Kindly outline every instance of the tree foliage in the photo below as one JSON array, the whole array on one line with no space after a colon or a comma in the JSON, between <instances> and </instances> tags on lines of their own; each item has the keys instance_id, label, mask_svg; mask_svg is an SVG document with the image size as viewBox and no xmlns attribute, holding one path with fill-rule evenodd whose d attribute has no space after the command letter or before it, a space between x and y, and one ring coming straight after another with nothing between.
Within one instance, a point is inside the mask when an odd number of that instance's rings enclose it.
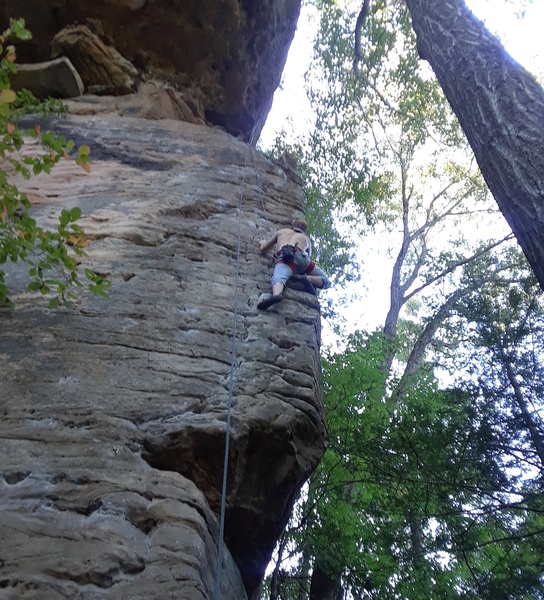
<instances>
[{"instance_id":1,"label":"tree foliage","mask_svg":"<svg viewBox=\"0 0 544 600\"><path fill-rule=\"evenodd\" d=\"M325 400L331 443L323 461L303 493L279 548L271 578L270 599L337 600L351 598L412 599L417 598L526 600L544 598L544 573L540 558L544 546L543 455L542 323L544 306L535 280L507 231L488 236L497 225L485 186L469 155L463 135L433 75L421 66L404 4L379 0L373 1L361 41L359 71L353 71L354 52L352 34L359 7L319 1L322 21L310 90L318 114L310 148L317 190L335 198L334 210L347 209L354 220L386 235L392 254L389 310L381 328L349 335L342 351L328 354L324 360Z\"/></svg>"},{"instance_id":2,"label":"tree foliage","mask_svg":"<svg viewBox=\"0 0 544 600\"><path fill-rule=\"evenodd\" d=\"M10 85L10 74L16 73L15 58L15 47L9 43L10 39L29 40L32 34L27 30L23 19L11 19L10 28L0 35L0 157L0 264L19 261L27 264L29 277L28 290L49 297L49 307L54 308L61 304L69 308L76 297L74 289L82 286L78 269L77 257L84 255L84 248L88 245L83 230L77 223L81 215L80 208L63 209L58 217L58 224L55 230L48 230L39 225L31 214L31 204L26 194L22 192L14 181L18 176L27 179L41 173L50 174L55 165L61 160L70 160L70 153L74 147L73 142L48 130L43 132L39 123L24 132L18 124L22 115L39 112L44 116L62 110L62 104L52 99L40 103L26 90L15 92ZM106 296L110 282L87 268L85 274L91 293ZM78 150L75 162L88 172L90 148L84 144ZM0 304L11 305L4 271L0 271Z\"/></svg>"},{"instance_id":3,"label":"tree foliage","mask_svg":"<svg viewBox=\"0 0 544 600\"><path fill-rule=\"evenodd\" d=\"M324 364L327 415L331 444L311 483L287 534L296 552L282 576L292 584L305 581L306 594L284 598L400 598L438 597L446 599L543 598L541 553L544 542L542 445L544 438L542 379L542 330L544 306L535 280L516 248L501 254L510 254L511 267L504 269L505 257L484 258L481 266L500 263L509 277L501 276L461 296L450 316L448 327L441 332L420 368L404 382L401 401L395 392L402 380L384 371L383 366L391 347L383 332L353 334L344 352L328 356ZM317 573L334 588L335 595L311 595L312 577L301 578L305 555ZM452 330L457 329L458 350L443 353L438 346L452 339ZM447 386L438 376L439 371L453 373ZM398 347L410 342L399 326Z\"/></svg>"}]
</instances>

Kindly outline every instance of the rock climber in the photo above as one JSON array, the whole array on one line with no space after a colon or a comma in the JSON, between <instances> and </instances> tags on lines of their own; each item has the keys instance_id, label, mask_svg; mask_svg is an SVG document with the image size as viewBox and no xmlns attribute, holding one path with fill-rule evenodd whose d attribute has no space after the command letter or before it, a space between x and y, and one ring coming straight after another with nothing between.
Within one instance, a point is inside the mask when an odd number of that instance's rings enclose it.
<instances>
[{"instance_id":1,"label":"rock climber","mask_svg":"<svg viewBox=\"0 0 544 600\"><path fill-rule=\"evenodd\" d=\"M317 295L315 288L325 289L330 287L330 281L322 270L310 259L311 249L310 239L306 235L308 224L304 219L296 219L291 228L283 228L278 230L272 238L260 241L260 252L264 254L275 246L275 267L271 283L272 293L264 294L259 300L257 307L264 310L283 300L283 293L286 283L290 278L301 282L307 292Z\"/></svg>"}]
</instances>

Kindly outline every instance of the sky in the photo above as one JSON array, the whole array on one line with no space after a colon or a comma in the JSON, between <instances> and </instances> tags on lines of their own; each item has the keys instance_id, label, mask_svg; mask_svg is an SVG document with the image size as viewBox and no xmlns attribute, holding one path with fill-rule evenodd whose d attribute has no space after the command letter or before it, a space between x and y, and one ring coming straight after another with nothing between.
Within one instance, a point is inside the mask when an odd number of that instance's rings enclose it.
<instances>
[{"instance_id":1,"label":"sky","mask_svg":"<svg viewBox=\"0 0 544 600\"><path fill-rule=\"evenodd\" d=\"M534 74L540 81L544 81L544 38L542 32L544 21L544 0L526 0L525 16L523 20L517 18L514 13L521 3L513 0L509 3L504 0L467 0L467 4L478 17L483 20L492 33L498 36L513 58ZM309 127L310 106L304 91L304 74L311 60L312 52L312 36L317 23L312 18L311 9L307 6L302 9L295 37L290 49L281 86L276 92L271 110L261 137L261 145L265 147L272 144L276 134L285 129L288 133L292 130L299 131Z\"/></svg>"},{"instance_id":2,"label":"sky","mask_svg":"<svg viewBox=\"0 0 544 600\"><path fill-rule=\"evenodd\" d=\"M272 145L276 135L285 130L288 136L311 130L311 108L304 91L304 75L312 55L312 39L316 24L308 7L303 7L296 34L290 50L281 87L276 92L272 108L259 142L262 148ZM483 20L490 31L498 36L512 57L535 75L540 81L544 81L544 39L541 34L544 21L544 0L525 1L525 19L519 19L514 15L521 2L500 0L465 0L476 16ZM382 276L386 272L388 278L392 268L385 265L386 259L367 239L367 248L363 255L370 258L363 258L363 281L359 289L352 293L360 295L357 304L362 303L352 314L360 315L357 321L351 323L350 329L361 328L373 328L383 324L389 303L389 280ZM328 338L326 322L324 336Z\"/></svg>"},{"instance_id":3,"label":"sky","mask_svg":"<svg viewBox=\"0 0 544 600\"><path fill-rule=\"evenodd\" d=\"M498 36L512 57L533 73L541 82L544 78L544 41L542 35L542 25L544 21L544 2L540 0L533 0L525 9L525 15L523 19L516 18L514 13L516 2L510 7L504 5L502 0L468 0L467 3L474 13L485 22L489 30Z\"/></svg>"}]
</instances>

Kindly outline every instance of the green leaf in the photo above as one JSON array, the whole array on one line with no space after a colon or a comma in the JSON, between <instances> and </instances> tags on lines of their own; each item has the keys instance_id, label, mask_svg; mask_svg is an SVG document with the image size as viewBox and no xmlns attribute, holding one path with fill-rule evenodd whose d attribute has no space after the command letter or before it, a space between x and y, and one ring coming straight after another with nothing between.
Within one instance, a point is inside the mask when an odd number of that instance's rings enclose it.
<instances>
[{"instance_id":1,"label":"green leaf","mask_svg":"<svg viewBox=\"0 0 544 600\"><path fill-rule=\"evenodd\" d=\"M25 19L21 18L17 18L13 19L10 19L10 26L11 30L16 37L21 40L26 41L32 39L32 35L30 31L26 28L25 23Z\"/></svg>"},{"instance_id":2,"label":"green leaf","mask_svg":"<svg viewBox=\"0 0 544 600\"><path fill-rule=\"evenodd\" d=\"M70 221L75 222L73 221L77 221L80 218L81 214L81 210L79 207L75 207L70 210Z\"/></svg>"},{"instance_id":3,"label":"green leaf","mask_svg":"<svg viewBox=\"0 0 544 600\"><path fill-rule=\"evenodd\" d=\"M13 90L9 89L5 89L0 91L0 103L6 103L8 104L13 102L17 99L17 95Z\"/></svg>"},{"instance_id":4,"label":"green leaf","mask_svg":"<svg viewBox=\"0 0 544 600\"><path fill-rule=\"evenodd\" d=\"M70 213L67 209L62 209L61 213L59 216L59 221L61 225L61 226L65 227L69 224L70 220Z\"/></svg>"}]
</instances>

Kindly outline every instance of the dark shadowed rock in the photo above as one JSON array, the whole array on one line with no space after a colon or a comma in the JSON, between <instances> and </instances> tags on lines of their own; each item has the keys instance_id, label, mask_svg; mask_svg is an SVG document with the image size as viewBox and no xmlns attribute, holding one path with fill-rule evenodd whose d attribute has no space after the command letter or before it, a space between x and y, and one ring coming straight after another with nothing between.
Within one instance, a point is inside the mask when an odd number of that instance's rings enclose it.
<instances>
[{"instance_id":1,"label":"dark shadowed rock","mask_svg":"<svg viewBox=\"0 0 544 600\"><path fill-rule=\"evenodd\" d=\"M23 62L42 62L51 58L52 43L55 53L66 52L78 70L102 76L116 72L115 78L124 78L125 68L118 69L118 62L132 64L143 77L168 81L203 103L206 119L209 123L221 126L236 136L257 139L271 105L273 94L279 83L300 10L300 0L230 0L218 2L214 0L174 0L170 2L157 2L149 0L5 0L0 9L0 25L4 25L9 17L24 17L34 37L31 41L18 45L18 61ZM111 69L107 63L111 60L105 55L114 52L115 56ZM52 41L63 28L62 43ZM96 37L89 36L89 29Z\"/></svg>"}]
</instances>

